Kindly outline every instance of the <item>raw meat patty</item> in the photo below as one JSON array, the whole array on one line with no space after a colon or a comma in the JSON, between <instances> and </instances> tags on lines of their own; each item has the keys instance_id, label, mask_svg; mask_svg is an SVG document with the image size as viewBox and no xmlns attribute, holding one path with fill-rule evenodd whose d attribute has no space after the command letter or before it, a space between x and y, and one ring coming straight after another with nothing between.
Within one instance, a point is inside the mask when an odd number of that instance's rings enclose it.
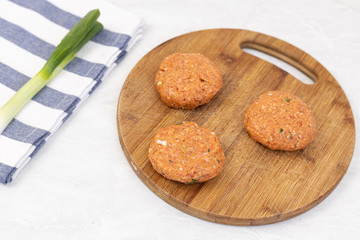
<instances>
[{"instance_id":1,"label":"raw meat patty","mask_svg":"<svg viewBox=\"0 0 360 240\"><path fill-rule=\"evenodd\" d=\"M306 103L290 93L277 91L270 91L263 94L249 106L245 113L244 124L246 130L253 139L273 150L278 150L293 151L305 148L307 146L312 142L316 134L316 125L314 116Z\"/></svg>"},{"instance_id":2,"label":"raw meat patty","mask_svg":"<svg viewBox=\"0 0 360 240\"><path fill-rule=\"evenodd\" d=\"M199 53L175 53L165 58L161 64L155 78L155 85L163 101L169 106L174 108L193 109L210 101L223 86L222 75L219 69L206 57Z\"/></svg>"},{"instance_id":3,"label":"raw meat patty","mask_svg":"<svg viewBox=\"0 0 360 240\"><path fill-rule=\"evenodd\" d=\"M185 122L159 129L153 139L150 146L148 156L155 170L166 178L184 183L204 182L215 177L221 173L223 169L225 157L223 150L215 133L204 127L198 125L194 122Z\"/></svg>"}]
</instances>

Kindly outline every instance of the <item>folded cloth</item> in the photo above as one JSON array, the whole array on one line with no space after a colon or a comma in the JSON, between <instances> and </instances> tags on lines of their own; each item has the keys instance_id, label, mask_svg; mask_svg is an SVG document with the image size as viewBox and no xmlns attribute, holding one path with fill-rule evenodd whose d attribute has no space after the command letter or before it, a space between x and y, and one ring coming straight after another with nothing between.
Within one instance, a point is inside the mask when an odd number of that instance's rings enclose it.
<instances>
[{"instance_id":1,"label":"folded cloth","mask_svg":"<svg viewBox=\"0 0 360 240\"><path fill-rule=\"evenodd\" d=\"M23 168L80 104L90 95L113 68L124 56L141 36L142 19L104 1L90 0L10 0L0 2L0 107L7 102L18 89L39 71L61 40L80 18L93 9L99 9L101 13L98 21L103 24L104 29L82 48L75 59L55 78L34 97L7 127L0 136L0 182L5 184L11 182Z\"/></svg>"}]
</instances>

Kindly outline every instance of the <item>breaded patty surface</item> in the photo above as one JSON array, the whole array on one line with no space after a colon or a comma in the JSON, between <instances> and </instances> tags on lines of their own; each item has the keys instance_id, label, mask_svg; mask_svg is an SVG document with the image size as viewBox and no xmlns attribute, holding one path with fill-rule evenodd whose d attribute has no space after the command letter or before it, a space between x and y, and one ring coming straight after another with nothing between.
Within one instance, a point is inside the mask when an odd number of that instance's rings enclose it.
<instances>
[{"instance_id":1,"label":"breaded patty surface","mask_svg":"<svg viewBox=\"0 0 360 240\"><path fill-rule=\"evenodd\" d=\"M286 92L276 91L269 91L259 96L248 108L245 113L244 124L246 130L253 139L273 150L280 150L293 151L305 148L307 146L312 142L316 134L316 125L314 116L307 104L292 94Z\"/></svg>"},{"instance_id":2,"label":"breaded patty surface","mask_svg":"<svg viewBox=\"0 0 360 240\"><path fill-rule=\"evenodd\" d=\"M204 127L198 125L194 122L184 122L159 129L153 139L150 146L148 156L155 170L166 178L184 183L204 182L220 174L223 169L225 157L224 153L218 138L215 133Z\"/></svg>"},{"instance_id":3,"label":"breaded patty surface","mask_svg":"<svg viewBox=\"0 0 360 240\"><path fill-rule=\"evenodd\" d=\"M198 106L208 103L223 86L222 75L219 69L206 57L199 53L175 53L165 58L161 64L155 78L155 85L163 101L170 107L186 109L193 109Z\"/></svg>"}]
</instances>

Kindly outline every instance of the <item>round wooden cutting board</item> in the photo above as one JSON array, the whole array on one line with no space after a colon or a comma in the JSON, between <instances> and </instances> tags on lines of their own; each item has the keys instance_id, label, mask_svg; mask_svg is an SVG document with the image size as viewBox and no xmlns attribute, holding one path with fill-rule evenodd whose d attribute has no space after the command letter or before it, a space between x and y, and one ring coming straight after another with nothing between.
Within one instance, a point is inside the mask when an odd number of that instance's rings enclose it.
<instances>
[{"instance_id":1,"label":"round wooden cutting board","mask_svg":"<svg viewBox=\"0 0 360 240\"><path fill-rule=\"evenodd\" d=\"M158 196L173 206L196 217L215 222L236 225L261 225L285 220L300 214L314 207L332 192L347 171L354 150L355 134L353 115L348 101L342 89L332 75L316 60L301 50L281 40L260 33L235 29L214 29L189 33L170 40L160 45L143 57L133 69L123 86L118 103L117 118L119 137L122 147L131 166L140 179ZM187 185L168 180L156 173L148 159L148 149L152 138L158 129L182 121L194 121L216 132L225 151L226 159L224 170L221 175L205 183L198 183ZM251 102L264 92L270 90L279 90L293 93L307 103L312 110L316 118L318 133L313 143L303 150L293 152L273 151L252 140L244 129L243 122L244 112ZM223 74L224 87L211 102L193 110L181 110L168 107L162 102L154 84L154 79L160 63L166 56L178 52L199 52L211 59L220 69ZM244 47L256 49L277 57L301 70L316 82L312 85L304 84L286 72L270 63L242 51Z\"/></svg>"}]
</instances>

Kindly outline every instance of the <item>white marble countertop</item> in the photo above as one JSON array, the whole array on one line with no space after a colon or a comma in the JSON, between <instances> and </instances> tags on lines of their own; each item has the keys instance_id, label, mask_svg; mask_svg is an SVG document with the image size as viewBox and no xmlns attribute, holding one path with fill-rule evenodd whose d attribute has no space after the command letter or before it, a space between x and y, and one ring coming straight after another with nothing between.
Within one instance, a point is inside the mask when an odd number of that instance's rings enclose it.
<instances>
[{"instance_id":1,"label":"white marble countertop","mask_svg":"<svg viewBox=\"0 0 360 240\"><path fill-rule=\"evenodd\" d=\"M360 97L360 1L356 0L251 0L210 0L206 1L134 0L108 0L124 9L141 15L145 18L144 34L143 38L110 75L97 90L63 126L41 150L14 182L7 186L0 185L0 239L53 239L88 239L290 239L358 239L360 232L360 155L358 143L355 148L354 157L347 173L337 188L320 204L311 210L288 221L264 226L248 227L230 226L208 222L188 215L167 204L148 189L138 178L130 167L123 153L118 140L116 124L116 111L118 96L128 73L141 57L157 45L175 36L195 30L211 28L242 28L261 32L283 39L306 51L320 62L333 74L345 91L352 106L359 137Z\"/></svg>"}]
</instances>

